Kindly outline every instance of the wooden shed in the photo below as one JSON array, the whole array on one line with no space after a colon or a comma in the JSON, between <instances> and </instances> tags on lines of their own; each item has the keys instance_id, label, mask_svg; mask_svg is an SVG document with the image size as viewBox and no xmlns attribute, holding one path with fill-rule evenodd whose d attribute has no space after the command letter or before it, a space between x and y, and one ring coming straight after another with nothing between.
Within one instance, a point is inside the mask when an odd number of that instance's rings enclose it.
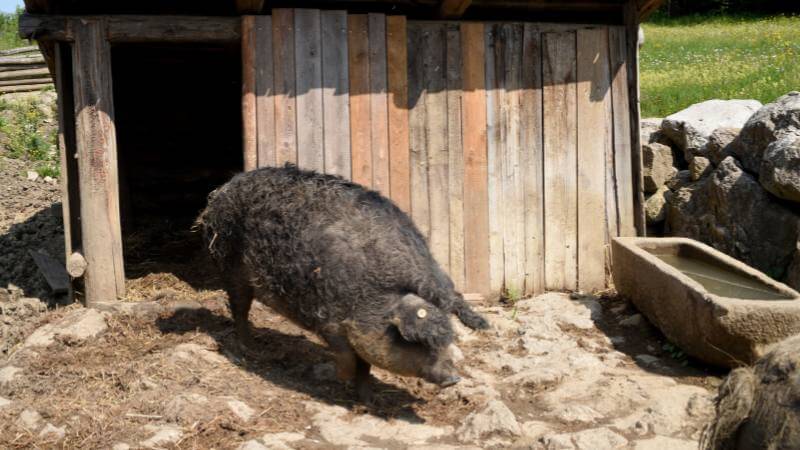
<instances>
[{"instance_id":1,"label":"wooden shed","mask_svg":"<svg viewBox=\"0 0 800 450\"><path fill-rule=\"evenodd\" d=\"M124 225L143 203L157 213L195 215L202 207L207 193L237 171L292 162L302 167L337 174L382 192L409 213L426 237L435 256L463 292L524 294L552 290L597 290L607 286L610 236L644 234L638 102L638 24L661 0L405 0L399 1L129 0L26 0L26 12L19 22L21 35L38 41L52 70L58 90L66 250L71 274L82 279L87 304L125 296Z\"/></svg>"}]
</instances>

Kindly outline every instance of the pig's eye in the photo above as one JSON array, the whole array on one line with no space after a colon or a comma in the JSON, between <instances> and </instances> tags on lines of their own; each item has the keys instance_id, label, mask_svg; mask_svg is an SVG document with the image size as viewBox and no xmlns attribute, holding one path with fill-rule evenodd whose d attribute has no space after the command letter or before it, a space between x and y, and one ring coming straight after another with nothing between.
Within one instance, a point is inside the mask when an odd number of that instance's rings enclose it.
<instances>
[{"instance_id":1,"label":"pig's eye","mask_svg":"<svg viewBox=\"0 0 800 450\"><path fill-rule=\"evenodd\" d=\"M420 308L417 312L417 317L421 319L424 319L427 315L427 310L423 308Z\"/></svg>"}]
</instances>

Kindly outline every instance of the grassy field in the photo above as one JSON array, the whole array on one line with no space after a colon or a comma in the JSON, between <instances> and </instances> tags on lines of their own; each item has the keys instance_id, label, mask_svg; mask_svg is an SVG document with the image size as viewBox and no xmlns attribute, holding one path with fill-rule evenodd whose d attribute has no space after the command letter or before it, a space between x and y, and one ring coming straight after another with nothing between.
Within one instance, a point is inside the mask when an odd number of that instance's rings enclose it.
<instances>
[{"instance_id":1,"label":"grassy field","mask_svg":"<svg viewBox=\"0 0 800 450\"><path fill-rule=\"evenodd\" d=\"M800 90L800 16L759 18L753 17L700 17L695 16L675 19L656 19L644 24L645 40L640 59L641 81L641 104L643 117L662 117L678 111L694 103L713 98L731 99L736 98L751 98L767 103L791 90Z\"/></svg>"}]
</instances>

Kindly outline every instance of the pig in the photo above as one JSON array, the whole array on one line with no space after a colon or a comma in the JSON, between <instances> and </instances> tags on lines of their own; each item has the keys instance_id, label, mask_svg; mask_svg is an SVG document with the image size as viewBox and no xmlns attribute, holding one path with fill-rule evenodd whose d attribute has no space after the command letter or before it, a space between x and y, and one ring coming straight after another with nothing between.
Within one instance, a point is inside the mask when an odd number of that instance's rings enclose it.
<instances>
[{"instance_id":1,"label":"pig","mask_svg":"<svg viewBox=\"0 0 800 450\"><path fill-rule=\"evenodd\" d=\"M248 315L253 299L257 299L296 324L319 335L328 345L334 356L337 376L344 381L353 381L360 397L370 399L369 374L372 365L406 376L418 377L445 388L459 381L453 358L454 333L448 316L452 314L471 329L488 329L487 320L472 309L431 255L426 241L408 216L386 197L339 177L300 169L289 163L283 167L269 167L238 174L208 196L208 204L197 220L205 245L221 276L239 339L248 347L253 345Z\"/></svg>"}]
</instances>

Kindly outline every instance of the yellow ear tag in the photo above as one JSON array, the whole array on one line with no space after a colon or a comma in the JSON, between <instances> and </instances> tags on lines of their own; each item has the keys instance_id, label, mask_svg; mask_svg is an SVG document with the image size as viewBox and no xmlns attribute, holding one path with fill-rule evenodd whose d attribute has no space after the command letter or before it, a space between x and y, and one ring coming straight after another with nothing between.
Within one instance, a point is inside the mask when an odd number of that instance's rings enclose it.
<instances>
[{"instance_id":1,"label":"yellow ear tag","mask_svg":"<svg viewBox=\"0 0 800 450\"><path fill-rule=\"evenodd\" d=\"M427 315L427 311L426 310L421 308L417 312L417 316L422 319L423 317L424 319Z\"/></svg>"}]
</instances>

